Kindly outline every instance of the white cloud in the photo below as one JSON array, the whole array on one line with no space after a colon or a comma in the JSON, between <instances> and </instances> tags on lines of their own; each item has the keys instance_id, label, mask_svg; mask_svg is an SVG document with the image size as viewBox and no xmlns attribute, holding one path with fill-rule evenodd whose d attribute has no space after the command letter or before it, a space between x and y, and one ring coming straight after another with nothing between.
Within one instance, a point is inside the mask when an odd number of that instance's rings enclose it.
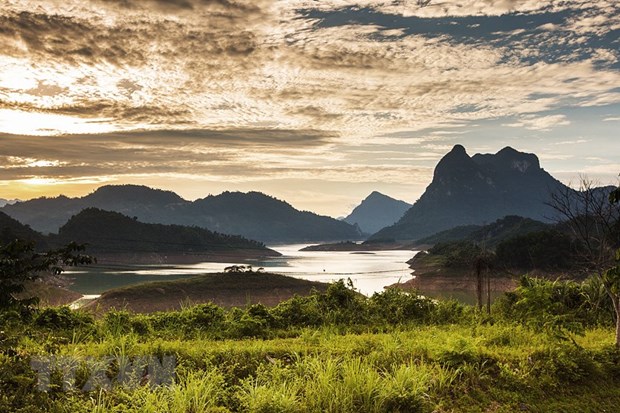
<instances>
[{"instance_id":1,"label":"white cloud","mask_svg":"<svg viewBox=\"0 0 620 413\"><path fill-rule=\"evenodd\" d=\"M532 130L547 131L559 126L566 126L570 124L570 122L565 115L561 115L538 116L530 115L526 115L522 117L516 122L504 125L511 127L521 127Z\"/></svg>"}]
</instances>

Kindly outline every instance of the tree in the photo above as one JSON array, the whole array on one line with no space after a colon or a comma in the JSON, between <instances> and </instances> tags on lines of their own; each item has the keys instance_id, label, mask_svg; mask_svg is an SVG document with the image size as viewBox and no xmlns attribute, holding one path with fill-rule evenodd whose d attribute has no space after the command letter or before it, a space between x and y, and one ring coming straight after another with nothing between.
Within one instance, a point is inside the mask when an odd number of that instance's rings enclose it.
<instances>
[{"instance_id":1,"label":"tree","mask_svg":"<svg viewBox=\"0 0 620 413\"><path fill-rule=\"evenodd\" d=\"M620 348L620 272L617 263L614 267L615 250L620 246L620 187L610 191L595 187L594 182L585 177L581 177L578 190L574 190L568 187L551 195L551 201L548 205L555 210L560 220L560 224L571 233L573 239L577 244L575 250L576 260L583 270L596 275L602 280L606 292L613 303L616 322L616 347Z\"/></svg>"},{"instance_id":2,"label":"tree","mask_svg":"<svg viewBox=\"0 0 620 413\"><path fill-rule=\"evenodd\" d=\"M614 251L620 241L620 234L618 230L618 221L620 217L620 204L612 201L619 190L607 191L603 188L597 188L594 183L586 177L581 177L578 190L567 187L550 195L552 200L548 204L556 213L561 229L567 230L577 244L574 252L576 256L578 266L589 272L594 272L600 275L603 271L611 266L614 260Z\"/></svg>"},{"instance_id":3,"label":"tree","mask_svg":"<svg viewBox=\"0 0 620 413\"><path fill-rule=\"evenodd\" d=\"M34 243L21 240L16 240L0 247L0 310L12 308L20 310L32 306L38 302L38 298L20 298L19 295L25 291L25 283L36 280L44 273L50 273L54 275L60 275L66 266L74 266L91 263L95 260L87 255L82 254L86 246L71 243L62 248L42 253L35 251Z\"/></svg>"},{"instance_id":4,"label":"tree","mask_svg":"<svg viewBox=\"0 0 620 413\"><path fill-rule=\"evenodd\" d=\"M605 288L612 300L616 317L616 346L620 348L620 249L617 249L615 256L615 261L616 265L605 272L602 277ZM620 204L620 186L610 193L609 200L611 204ZM617 222L615 226L619 226Z\"/></svg>"},{"instance_id":5,"label":"tree","mask_svg":"<svg viewBox=\"0 0 620 413\"><path fill-rule=\"evenodd\" d=\"M491 314L491 275L490 271L493 269L494 258L493 254L483 249L474 259L473 264L476 280L477 305L479 310L482 310L483 304L483 298L485 287L486 289L486 308L489 315Z\"/></svg>"}]
</instances>

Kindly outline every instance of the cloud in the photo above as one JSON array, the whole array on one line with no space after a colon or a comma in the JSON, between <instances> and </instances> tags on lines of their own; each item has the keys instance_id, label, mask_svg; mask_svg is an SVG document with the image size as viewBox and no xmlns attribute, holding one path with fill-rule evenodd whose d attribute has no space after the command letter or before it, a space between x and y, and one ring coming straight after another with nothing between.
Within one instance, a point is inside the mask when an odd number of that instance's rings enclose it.
<instances>
[{"instance_id":1,"label":"cloud","mask_svg":"<svg viewBox=\"0 0 620 413\"><path fill-rule=\"evenodd\" d=\"M538 117L533 115L527 115L522 117L516 122L504 125L511 127L521 127L532 130L547 131L559 126L565 126L570 125L570 122L565 115L556 115L542 116Z\"/></svg>"},{"instance_id":2,"label":"cloud","mask_svg":"<svg viewBox=\"0 0 620 413\"><path fill-rule=\"evenodd\" d=\"M488 0L432 1L426 8L407 0L316 1L230 0L6 0L0 12L0 131L23 136L2 136L3 155L17 157L0 171L1 179L105 179L111 175L186 174L241 180L295 177L358 182L379 179L406 184L416 167L429 168L458 134L476 148L485 146L473 136L481 125L510 121L507 126L546 132L562 126L579 124L567 109L617 104L620 100L617 41L614 37L620 14L620 8L615 1ZM573 143L580 137L566 136L561 139Z\"/></svg>"},{"instance_id":3,"label":"cloud","mask_svg":"<svg viewBox=\"0 0 620 413\"><path fill-rule=\"evenodd\" d=\"M590 139L577 139L573 140L566 140L553 143L553 145L571 145L587 143L591 141Z\"/></svg>"},{"instance_id":4,"label":"cloud","mask_svg":"<svg viewBox=\"0 0 620 413\"><path fill-rule=\"evenodd\" d=\"M329 149L331 136L322 132L309 130L301 131L258 129L220 130L181 130L139 131L99 134L43 136L0 135L3 158L0 169L0 180L43 178L87 177L144 173L179 173L189 170L193 173L220 176L248 176L264 174L292 164L288 159L317 159L315 153Z\"/></svg>"},{"instance_id":5,"label":"cloud","mask_svg":"<svg viewBox=\"0 0 620 413\"><path fill-rule=\"evenodd\" d=\"M1 49L6 57L0 65L0 108L108 120L111 130L138 128L240 128L266 125L284 129L319 129L340 132L344 139L363 139L399 130L421 130L454 123L521 115L561 108L567 105L601 105L620 100L615 87L620 81L618 71L595 66L599 64L613 64L613 47L598 47L587 55L576 55L563 43L572 36L558 36L533 26L507 36L486 37L489 21L513 12L512 18L536 19L548 15L561 22L562 12L571 9L576 17L618 16L612 3L605 1L586 9L579 2L503 1L430 2L432 6L421 8L414 2L373 1L357 3L350 2L170 0L66 1L24 2L11 1L2 14ZM441 27L434 35L389 21L393 16L418 16L424 27ZM359 21L326 24L304 10L327 10L327 20L336 18L343 8ZM446 16L477 16L474 24L447 25ZM578 34L589 39L599 31Z\"/></svg>"}]
</instances>

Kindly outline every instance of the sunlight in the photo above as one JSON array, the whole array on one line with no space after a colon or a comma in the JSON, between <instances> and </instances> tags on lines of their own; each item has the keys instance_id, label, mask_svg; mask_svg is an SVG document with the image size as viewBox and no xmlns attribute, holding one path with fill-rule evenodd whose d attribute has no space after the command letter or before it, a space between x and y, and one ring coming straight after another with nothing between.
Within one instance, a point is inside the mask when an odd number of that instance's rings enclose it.
<instances>
[{"instance_id":1,"label":"sunlight","mask_svg":"<svg viewBox=\"0 0 620 413\"><path fill-rule=\"evenodd\" d=\"M5 109L0 109L0 130L9 134L22 135L43 136L67 134L92 133L103 133L115 130L114 126L108 123L109 119L100 118L87 120L77 117L36 112L28 112L19 110Z\"/></svg>"}]
</instances>

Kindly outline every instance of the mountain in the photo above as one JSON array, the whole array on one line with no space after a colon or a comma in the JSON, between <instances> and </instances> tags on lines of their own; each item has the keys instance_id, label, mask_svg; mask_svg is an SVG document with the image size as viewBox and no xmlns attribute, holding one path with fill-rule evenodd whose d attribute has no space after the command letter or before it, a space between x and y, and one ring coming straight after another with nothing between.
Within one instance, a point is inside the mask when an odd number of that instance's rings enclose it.
<instances>
[{"instance_id":1,"label":"mountain","mask_svg":"<svg viewBox=\"0 0 620 413\"><path fill-rule=\"evenodd\" d=\"M2 198L0 198L0 207L2 207L8 204L13 204L19 201L16 199L9 200Z\"/></svg>"},{"instance_id":2,"label":"mountain","mask_svg":"<svg viewBox=\"0 0 620 413\"><path fill-rule=\"evenodd\" d=\"M0 212L0 245L6 244L16 239L20 239L28 241L35 241L40 249L46 246L43 235L33 230L28 226L22 224L16 220L4 213Z\"/></svg>"},{"instance_id":3,"label":"mountain","mask_svg":"<svg viewBox=\"0 0 620 413\"><path fill-rule=\"evenodd\" d=\"M536 155L517 151L513 148L507 147L494 154L477 154L470 158L463 146L457 145L442 158L435 168L433 180L419 200L412 206L398 222L375 233L370 239L418 240L444 230L463 225L480 225L494 221L508 215L516 215L546 222L550 221L554 214L553 210L545 203L550 201L550 193L567 189L563 184L554 178L542 168Z\"/></svg>"},{"instance_id":4,"label":"mountain","mask_svg":"<svg viewBox=\"0 0 620 413\"><path fill-rule=\"evenodd\" d=\"M479 244L483 244L488 248L493 248L503 241L515 237L525 235L532 233L551 229L552 225L531 219L517 216L507 216L487 225L465 225L446 230L418 240L418 244L434 244L455 241L470 241Z\"/></svg>"},{"instance_id":5,"label":"mountain","mask_svg":"<svg viewBox=\"0 0 620 413\"><path fill-rule=\"evenodd\" d=\"M265 242L302 242L358 239L362 236L360 230L353 225L326 216L322 216L306 211L298 211L289 204L285 202L258 192L243 193L239 192L225 192L216 196L210 196L194 201L190 209L190 214L186 219L199 226L222 232L238 234Z\"/></svg>"},{"instance_id":6,"label":"mountain","mask_svg":"<svg viewBox=\"0 0 620 413\"><path fill-rule=\"evenodd\" d=\"M397 200L376 191L374 191L357 206L343 221L353 224L357 224L362 231L367 234L372 234L387 226L391 225L398 221L411 206L411 205L403 201Z\"/></svg>"},{"instance_id":7,"label":"mountain","mask_svg":"<svg viewBox=\"0 0 620 413\"><path fill-rule=\"evenodd\" d=\"M96 208L118 212L132 217L136 215L142 222L159 223L174 223L169 218L179 212L182 208L188 202L172 192L135 185L110 185L101 187L92 193L80 198L69 198L63 195L53 198L44 197L4 206L1 210L21 222L28 224L33 228L44 233L54 233L74 215L87 208Z\"/></svg>"},{"instance_id":8,"label":"mountain","mask_svg":"<svg viewBox=\"0 0 620 413\"><path fill-rule=\"evenodd\" d=\"M192 253L213 252L237 250L254 250L262 252L266 255L278 255L273 251L267 248L261 243L238 236L224 235L201 228L176 225L152 224L140 222L117 212L106 211L94 208L87 208L71 218L67 223L60 228L58 235L52 237L58 244L65 244L72 241L88 244L89 252L121 253L126 252L138 253L159 252L173 252Z\"/></svg>"},{"instance_id":9,"label":"mountain","mask_svg":"<svg viewBox=\"0 0 620 413\"><path fill-rule=\"evenodd\" d=\"M196 226L226 234L235 234L265 242L301 242L357 239L361 238L361 232L355 226L331 218L297 210L285 202L258 192L228 192L215 196L210 196L193 202L185 200L173 192L154 189L145 186L129 185L111 185L101 187L92 193L80 198L70 198L63 196L52 198L40 198L5 206L0 210L35 229L45 233L56 233L64 223L84 209L93 208L117 212L130 217L136 217L140 222Z\"/></svg>"}]
</instances>

